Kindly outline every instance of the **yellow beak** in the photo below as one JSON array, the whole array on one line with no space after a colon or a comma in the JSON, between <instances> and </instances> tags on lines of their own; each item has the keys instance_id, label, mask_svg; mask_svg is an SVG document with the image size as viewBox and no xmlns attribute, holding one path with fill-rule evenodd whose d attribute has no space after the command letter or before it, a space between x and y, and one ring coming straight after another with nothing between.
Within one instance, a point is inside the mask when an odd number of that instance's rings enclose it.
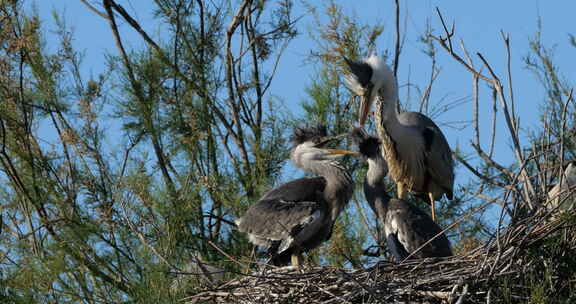
<instances>
[{"instance_id":1,"label":"yellow beak","mask_svg":"<svg viewBox=\"0 0 576 304\"><path fill-rule=\"evenodd\" d=\"M359 97L361 98L358 115L359 113L359 119L358 121L361 127L363 127L366 121L369 114L372 102L371 98L372 90L372 86L367 86L366 90L362 96Z\"/></svg>"},{"instance_id":2,"label":"yellow beak","mask_svg":"<svg viewBox=\"0 0 576 304\"><path fill-rule=\"evenodd\" d=\"M338 155L358 155L361 153L352 151L341 149L326 149L327 152L331 154Z\"/></svg>"}]
</instances>

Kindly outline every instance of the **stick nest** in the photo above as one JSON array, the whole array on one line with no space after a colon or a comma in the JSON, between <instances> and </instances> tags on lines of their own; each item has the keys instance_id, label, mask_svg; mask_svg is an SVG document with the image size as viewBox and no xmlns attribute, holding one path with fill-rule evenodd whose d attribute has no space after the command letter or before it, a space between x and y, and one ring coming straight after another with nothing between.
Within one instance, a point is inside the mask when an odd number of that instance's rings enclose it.
<instances>
[{"instance_id":1,"label":"stick nest","mask_svg":"<svg viewBox=\"0 0 576 304\"><path fill-rule=\"evenodd\" d=\"M571 282L575 276L576 270L572 263L576 247L574 235L574 211L551 220L541 215L536 215L512 224L485 244L465 254L452 257L416 260L399 264L383 261L363 269L349 269L329 267L317 267L294 270L269 268L255 273L240 275L235 279L183 299L186 303L398 303L523 303L539 295L534 291L542 291L542 296L558 297L563 294L570 296Z\"/></svg>"}]
</instances>

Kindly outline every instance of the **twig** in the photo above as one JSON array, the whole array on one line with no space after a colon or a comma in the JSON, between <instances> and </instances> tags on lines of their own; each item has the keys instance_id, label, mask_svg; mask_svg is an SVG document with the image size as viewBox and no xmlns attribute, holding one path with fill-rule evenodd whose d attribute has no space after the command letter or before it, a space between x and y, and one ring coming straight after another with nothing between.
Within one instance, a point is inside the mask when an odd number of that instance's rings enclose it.
<instances>
[{"instance_id":1,"label":"twig","mask_svg":"<svg viewBox=\"0 0 576 304\"><path fill-rule=\"evenodd\" d=\"M95 13L100 16L106 19L109 19L107 15L104 13L100 11L90 4L88 1L84 0L80 0L82 3Z\"/></svg>"},{"instance_id":2,"label":"twig","mask_svg":"<svg viewBox=\"0 0 576 304\"><path fill-rule=\"evenodd\" d=\"M457 304L462 304L464 300L468 293L468 284L466 284L466 286L465 284L461 295L456 303Z\"/></svg>"},{"instance_id":3,"label":"twig","mask_svg":"<svg viewBox=\"0 0 576 304\"><path fill-rule=\"evenodd\" d=\"M485 205L479 207L474 210L469 211L468 213L452 223L447 227L444 229L439 233L423 244L417 249L411 253L403 260L399 263L401 264L408 260L417 253L419 252L425 247L437 238L463 221L473 215L473 214L486 208L489 204L483 204Z\"/></svg>"},{"instance_id":4,"label":"twig","mask_svg":"<svg viewBox=\"0 0 576 304\"><path fill-rule=\"evenodd\" d=\"M395 79L399 79L397 77L397 72L399 64L399 59L401 50L400 43L401 39L400 32L400 7L399 0L395 0L395 34L396 32L395 43L394 67L394 73Z\"/></svg>"},{"instance_id":5,"label":"twig","mask_svg":"<svg viewBox=\"0 0 576 304\"><path fill-rule=\"evenodd\" d=\"M507 71L508 79L509 93L511 105L511 108L513 124L518 128L518 122L516 118L515 103L513 88L512 74L511 69L511 58L510 43L510 39L509 34L505 34L502 30L501 34L505 44L507 56Z\"/></svg>"},{"instance_id":6,"label":"twig","mask_svg":"<svg viewBox=\"0 0 576 304\"><path fill-rule=\"evenodd\" d=\"M215 244L212 241L208 240L208 242L213 248L217 250L222 254L227 257L230 261L232 261L238 265L245 269L249 269L250 268L246 265L240 262L236 259L231 256Z\"/></svg>"},{"instance_id":7,"label":"twig","mask_svg":"<svg viewBox=\"0 0 576 304\"><path fill-rule=\"evenodd\" d=\"M455 27L453 23L452 31L450 33L448 30L441 14L438 8L436 8L438 14L440 18L446 34L446 38L439 37L432 35L431 38L439 42L439 43L444 49L448 51L451 56L464 66L467 70L476 75L481 79L489 82L492 80L479 72L475 70L472 66L467 63L458 55L453 51L451 38L454 34ZM445 44L447 40L448 44Z\"/></svg>"},{"instance_id":8,"label":"twig","mask_svg":"<svg viewBox=\"0 0 576 304\"><path fill-rule=\"evenodd\" d=\"M512 138L515 153L517 160L520 164L524 162L524 157L520 143L517 127L513 122L509 111L507 102L503 92L502 84L490 65L479 51L477 54L486 67L493 78L490 82L493 84L498 93L499 98L504 114L508 129ZM534 210L536 206L532 203L532 197L534 197L534 189L532 184L525 169L524 168L521 172L524 185L523 189L524 189L525 200L528 204L530 209Z\"/></svg>"}]
</instances>

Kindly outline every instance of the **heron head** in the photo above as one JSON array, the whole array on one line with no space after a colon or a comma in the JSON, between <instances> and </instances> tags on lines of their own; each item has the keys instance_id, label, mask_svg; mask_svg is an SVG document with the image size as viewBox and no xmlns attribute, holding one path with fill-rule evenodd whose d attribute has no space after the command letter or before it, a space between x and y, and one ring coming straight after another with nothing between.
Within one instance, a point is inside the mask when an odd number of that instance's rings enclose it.
<instances>
[{"instance_id":1,"label":"heron head","mask_svg":"<svg viewBox=\"0 0 576 304\"><path fill-rule=\"evenodd\" d=\"M378 137L369 134L361 127L355 127L350 131L349 135L353 142L357 144L360 154L365 157L369 159L371 158L374 159L381 156L380 143L381 143Z\"/></svg>"},{"instance_id":2,"label":"heron head","mask_svg":"<svg viewBox=\"0 0 576 304\"><path fill-rule=\"evenodd\" d=\"M368 161L368 169L366 177L367 183L373 186L375 185L379 185L384 182L384 178L388 173L388 166L382 155L381 148L381 142L378 137L369 134L361 127L354 127L349 133L350 138L357 144L361 155Z\"/></svg>"},{"instance_id":3,"label":"heron head","mask_svg":"<svg viewBox=\"0 0 576 304\"><path fill-rule=\"evenodd\" d=\"M397 93L396 80L392 71L389 66L384 63L378 56L373 55L361 61L356 61L344 58L348 66L350 74L345 75L345 84L353 93L361 98L359 112L359 122L360 126L364 125L372 105L380 93L385 100L392 99L397 99Z\"/></svg>"},{"instance_id":4,"label":"heron head","mask_svg":"<svg viewBox=\"0 0 576 304\"><path fill-rule=\"evenodd\" d=\"M310 163L314 162L330 160L347 155L355 155L359 153L341 149L329 149L324 147L330 143L338 141L346 136L348 134L344 134L333 136L328 136L326 133L326 127L319 125L319 126L296 128L292 137L292 141L294 144L291 154L291 159L296 166L300 168L305 168L309 167Z\"/></svg>"}]
</instances>

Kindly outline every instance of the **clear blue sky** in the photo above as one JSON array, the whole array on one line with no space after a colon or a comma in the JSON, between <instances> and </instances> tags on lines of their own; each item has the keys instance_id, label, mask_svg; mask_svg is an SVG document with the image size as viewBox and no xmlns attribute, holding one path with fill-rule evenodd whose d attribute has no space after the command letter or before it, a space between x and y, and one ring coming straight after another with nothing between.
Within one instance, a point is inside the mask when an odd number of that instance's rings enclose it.
<instances>
[{"instance_id":1,"label":"clear blue sky","mask_svg":"<svg viewBox=\"0 0 576 304\"><path fill-rule=\"evenodd\" d=\"M567 80L576 79L576 49L568 44L568 33L576 34L573 18L576 11L575 1L453 1L401 1L403 32L406 37L399 70L399 84L406 84L409 75L412 82L424 87L430 73L430 61L422 52L423 45L418 42L419 37L424 31L428 21L439 34L441 26L435 10L436 5L440 8L447 22L456 24L456 39L463 38L469 51L473 54L481 52L501 77L505 80L505 51L500 34L501 30L510 35L512 50L512 67L517 108L523 128L534 128L538 126L538 112L544 93L535 76L526 70L522 60L528 53L528 38L536 34L538 17L542 20L542 39L547 46L557 45L555 55L556 62ZM105 20L91 12L79 1L57 1L35 0L39 13L46 26L53 27L51 12L54 9L65 14L67 23L75 29L75 47L86 51L85 72L96 74L102 70L105 52L117 53L109 27ZM282 98L297 117L300 103L307 98L304 89L314 75L313 67L303 64L303 60L314 46L313 42L306 34L307 27L313 22L311 16L305 16L300 23L300 36L292 42L281 62L271 93ZM441 49L438 56L438 64L443 70L432 92L431 102L435 103L444 98L448 101L470 97L472 93L471 76ZM364 23L382 23L386 30L378 45L379 53L394 46L394 1L359 1L347 0L338 2L345 7L345 11L356 14ZM467 152L472 133L471 127L461 130L446 127L446 123L472 119L472 104L468 102L434 119L442 126L452 148L459 147ZM117 2L124 6L141 24L146 31L154 37L160 37L161 30L151 15L151 1L122 0ZM513 160L511 151L507 148L511 143L501 127L497 143L497 158L505 163ZM125 23L120 26L128 46L138 47L144 44L138 35L134 34ZM480 115L487 113L490 103L489 95L483 94L480 103L484 105ZM460 170L457 174L457 183L465 183L468 175ZM482 86L483 92L488 93L487 86ZM482 139L487 142L488 132ZM483 120L488 121L489 117L484 115Z\"/></svg>"}]
</instances>

